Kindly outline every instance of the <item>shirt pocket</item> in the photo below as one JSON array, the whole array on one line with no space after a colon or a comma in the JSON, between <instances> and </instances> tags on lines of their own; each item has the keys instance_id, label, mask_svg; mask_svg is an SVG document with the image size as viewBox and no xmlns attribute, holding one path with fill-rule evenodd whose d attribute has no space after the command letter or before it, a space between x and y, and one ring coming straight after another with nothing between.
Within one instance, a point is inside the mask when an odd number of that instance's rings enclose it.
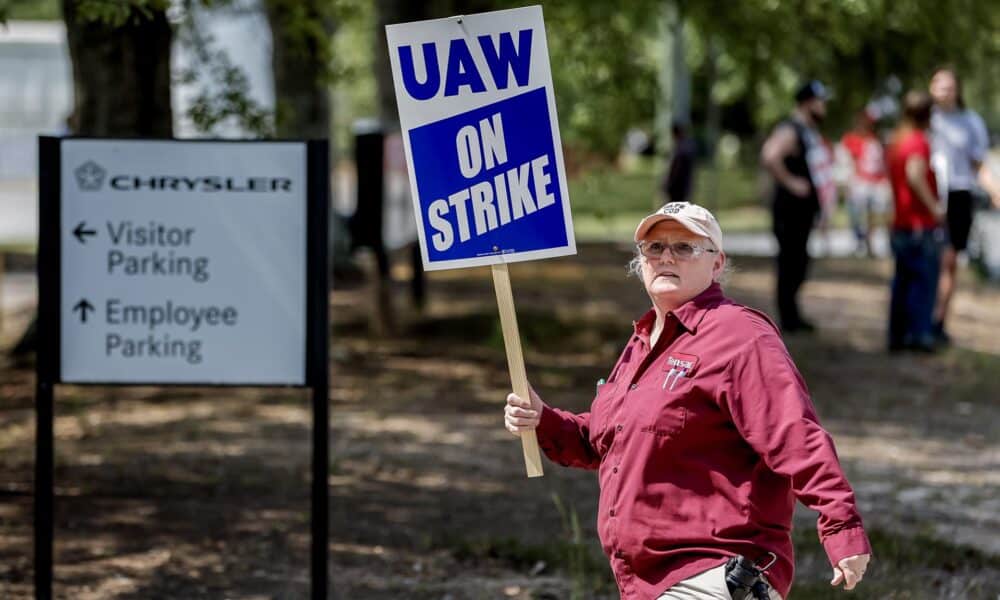
<instances>
[{"instance_id":1,"label":"shirt pocket","mask_svg":"<svg viewBox=\"0 0 1000 600\"><path fill-rule=\"evenodd\" d=\"M679 435L686 425L688 412L685 407L669 403L665 404L659 404L657 408L643 415L643 421L640 425L640 432L654 436L659 440L665 441L674 438Z\"/></svg>"},{"instance_id":2,"label":"shirt pocket","mask_svg":"<svg viewBox=\"0 0 1000 600\"><path fill-rule=\"evenodd\" d=\"M661 440L673 439L678 436L688 423L689 417L686 398L691 392L693 374L697 368L698 357L686 354L669 355L667 360L662 361L659 378L653 381L653 386L647 393L651 395L641 414L640 431L652 435Z\"/></svg>"},{"instance_id":3,"label":"shirt pocket","mask_svg":"<svg viewBox=\"0 0 1000 600\"><path fill-rule=\"evenodd\" d=\"M696 373L700 362L698 356L687 354L674 353L668 355L667 359L661 362L660 389L666 394L682 393L689 389Z\"/></svg>"}]
</instances>

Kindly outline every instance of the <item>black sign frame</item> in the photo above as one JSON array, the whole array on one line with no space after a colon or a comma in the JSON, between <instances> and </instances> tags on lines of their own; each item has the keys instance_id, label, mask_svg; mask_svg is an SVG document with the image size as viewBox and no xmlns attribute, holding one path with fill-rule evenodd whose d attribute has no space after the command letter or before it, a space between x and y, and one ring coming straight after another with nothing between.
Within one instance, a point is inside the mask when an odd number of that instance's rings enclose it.
<instances>
[{"instance_id":1,"label":"black sign frame","mask_svg":"<svg viewBox=\"0 0 1000 600\"><path fill-rule=\"evenodd\" d=\"M329 280L330 266L328 252L330 196L328 140L234 140L212 139L191 140L131 138L127 141L172 141L186 144L210 142L267 144L278 142L304 144L306 149L306 218L305 313L306 317L304 385L222 383L218 384L193 383L71 382L75 385L100 386L125 386L142 385L163 386L308 388L311 392L313 416L311 481L311 551L310 572L312 600L326 600L328 595L329 521ZM55 386L61 382L61 246L63 237L72 233L62 231L61 213L62 141L77 139L126 141L121 138L63 137L40 136L38 140L39 154L39 232L37 266L38 288L38 348L36 364L36 451L34 497L34 579L36 600L51 600L53 596L54 497L54 406Z\"/></svg>"}]
</instances>

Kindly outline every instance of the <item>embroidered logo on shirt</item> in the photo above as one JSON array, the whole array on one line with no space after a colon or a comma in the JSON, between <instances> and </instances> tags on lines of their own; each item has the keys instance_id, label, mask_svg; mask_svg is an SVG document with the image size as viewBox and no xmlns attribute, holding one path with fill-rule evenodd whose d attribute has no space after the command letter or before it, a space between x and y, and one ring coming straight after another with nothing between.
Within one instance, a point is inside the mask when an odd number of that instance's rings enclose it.
<instances>
[{"instance_id":1,"label":"embroidered logo on shirt","mask_svg":"<svg viewBox=\"0 0 1000 600\"><path fill-rule=\"evenodd\" d=\"M667 374L661 387L665 390L673 390L679 380L686 378L690 378L697 366L699 359L697 356L686 354L677 353L668 355L666 362L664 364L664 370L668 370Z\"/></svg>"}]
</instances>

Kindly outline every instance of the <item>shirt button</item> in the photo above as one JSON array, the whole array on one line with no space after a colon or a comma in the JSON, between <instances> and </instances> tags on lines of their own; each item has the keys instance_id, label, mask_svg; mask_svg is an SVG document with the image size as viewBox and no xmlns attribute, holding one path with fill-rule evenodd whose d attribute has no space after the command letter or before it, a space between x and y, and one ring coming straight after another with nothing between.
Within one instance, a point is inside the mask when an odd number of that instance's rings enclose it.
<instances>
[{"instance_id":1,"label":"shirt button","mask_svg":"<svg viewBox=\"0 0 1000 600\"><path fill-rule=\"evenodd\" d=\"M614 517L615 515L616 514L614 509L611 509L609 512L611 517Z\"/></svg>"},{"instance_id":2,"label":"shirt button","mask_svg":"<svg viewBox=\"0 0 1000 600\"><path fill-rule=\"evenodd\" d=\"M632 390L633 390L637 389L638 385L636 384L632 384L629 389Z\"/></svg>"},{"instance_id":3,"label":"shirt button","mask_svg":"<svg viewBox=\"0 0 1000 600\"><path fill-rule=\"evenodd\" d=\"M617 433L618 432L621 432L623 430L623 426L622 425L618 425L616 428Z\"/></svg>"},{"instance_id":4,"label":"shirt button","mask_svg":"<svg viewBox=\"0 0 1000 600\"><path fill-rule=\"evenodd\" d=\"M618 467L614 467L613 469L613 473L615 474L618 473Z\"/></svg>"}]
</instances>

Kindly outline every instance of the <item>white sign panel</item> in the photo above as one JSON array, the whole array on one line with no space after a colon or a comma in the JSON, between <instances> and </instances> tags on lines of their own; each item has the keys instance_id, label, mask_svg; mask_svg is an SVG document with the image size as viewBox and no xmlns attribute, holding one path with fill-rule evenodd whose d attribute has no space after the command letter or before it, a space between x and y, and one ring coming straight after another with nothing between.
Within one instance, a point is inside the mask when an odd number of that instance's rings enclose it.
<instances>
[{"instance_id":1,"label":"white sign panel","mask_svg":"<svg viewBox=\"0 0 1000 600\"><path fill-rule=\"evenodd\" d=\"M100 140L71 139L61 142L61 379L65 382L246 384L303 384L305 380L306 326L306 143L251 143Z\"/></svg>"},{"instance_id":2,"label":"white sign panel","mask_svg":"<svg viewBox=\"0 0 1000 600\"><path fill-rule=\"evenodd\" d=\"M386 26L388 45L424 265L429 270L522 261L572 254L576 251L542 12L539 6Z\"/></svg>"}]
</instances>

